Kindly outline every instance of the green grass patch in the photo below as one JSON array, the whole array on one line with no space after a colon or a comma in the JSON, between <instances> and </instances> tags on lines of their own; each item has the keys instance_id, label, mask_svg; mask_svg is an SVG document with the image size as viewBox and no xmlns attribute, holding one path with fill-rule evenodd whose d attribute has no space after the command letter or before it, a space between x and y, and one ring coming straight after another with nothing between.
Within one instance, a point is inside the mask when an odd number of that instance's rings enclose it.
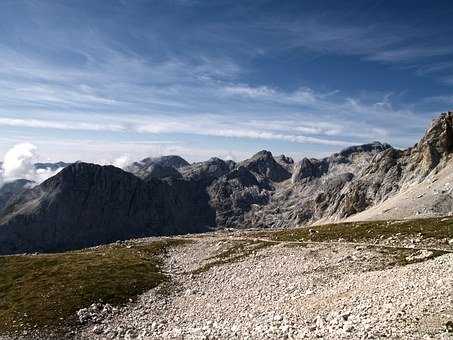
<instances>
[{"instance_id":1,"label":"green grass patch","mask_svg":"<svg viewBox=\"0 0 453 340\"><path fill-rule=\"evenodd\" d=\"M346 242L361 242L394 236L416 236L420 235L424 238L432 238L436 239L453 238L453 218L431 218L429 219L421 219L398 221L387 221L357 222L334 224L282 230L270 232L258 232L253 235L257 237L267 237L272 240L283 241L308 241L321 242L342 240Z\"/></svg>"},{"instance_id":2,"label":"green grass patch","mask_svg":"<svg viewBox=\"0 0 453 340\"><path fill-rule=\"evenodd\" d=\"M208 271L210 268L221 265L240 261L254 253L260 250L270 246L275 245L275 243L268 242L262 241L235 241L232 245L225 250L218 254L207 259L208 262L196 270L192 271L193 274L199 274Z\"/></svg>"},{"instance_id":3,"label":"green grass patch","mask_svg":"<svg viewBox=\"0 0 453 340\"><path fill-rule=\"evenodd\" d=\"M90 306L92 303L99 302L120 305L170 279L161 270L162 263L161 256L169 247L179 245L185 241L166 240L134 245L130 247L114 245L101 247L97 249L54 254L5 256L0 256L0 334L15 334L23 332L24 330L58 334L77 325L76 310Z\"/></svg>"}]
</instances>

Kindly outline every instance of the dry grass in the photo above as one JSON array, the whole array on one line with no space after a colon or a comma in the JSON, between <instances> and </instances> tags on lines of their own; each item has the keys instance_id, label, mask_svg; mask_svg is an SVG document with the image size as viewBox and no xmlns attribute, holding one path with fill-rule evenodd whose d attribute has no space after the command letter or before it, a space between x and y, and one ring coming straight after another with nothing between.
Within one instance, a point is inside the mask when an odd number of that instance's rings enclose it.
<instances>
[{"instance_id":1,"label":"dry grass","mask_svg":"<svg viewBox=\"0 0 453 340\"><path fill-rule=\"evenodd\" d=\"M395 236L398 237L412 237L421 236L426 239L438 239L453 238L453 218L433 218L431 219L422 219L398 221L353 222L349 223L331 224L293 229L288 229L270 232L268 231L255 233L254 236L259 237L267 237L272 240L281 241L308 241L321 242L342 240L346 242L362 242Z\"/></svg>"},{"instance_id":2,"label":"dry grass","mask_svg":"<svg viewBox=\"0 0 453 340\"><path fill-rule=\"evenodd\" d=\"M0 257L0 334L16 334L25 331L45 332L45 334L58 334L77 324L76 311L96 302L100 302L120 305L169 279L161 270L161 255L171 246L178 245L184 241L166 240L128 247L115 245L101 247L97 249L56 254L4 256Z\"/></svg>"}]
</instances>

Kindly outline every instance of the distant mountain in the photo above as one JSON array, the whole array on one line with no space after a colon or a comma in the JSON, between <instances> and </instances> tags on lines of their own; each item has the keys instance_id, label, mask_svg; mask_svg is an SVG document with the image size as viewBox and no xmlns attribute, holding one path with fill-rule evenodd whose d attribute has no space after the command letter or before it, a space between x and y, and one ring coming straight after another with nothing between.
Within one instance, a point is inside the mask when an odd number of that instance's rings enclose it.
<instances>
[{"instance_id":1,"label":"distant mountain","mask_svg":"<svg viewBox=\"0 0 453 340\"><path fill-rule=\"evenodd\" d=\"M240 165L244 167L255 174L263 178L276 182L280 182L290 178L292 174L284 167L275 160L270 152L265 150L257 153L251 158L240 163Z\"/></svg>"},{"instance_id":2,"label":"distant mountain","mask_svg":"<svg viewBox=\"0 0 453 340\"><path fill-rule=\"evenodd\" d=\"M204 162L200 162L185 166L179 169L180 171L186 179L193 181L199 182L203 182L206 184L210 184L214 180L228 173L235 167L235 163L232 161L225 161L218 158L214 157Z\"/></svg>"},{"instance_id":3,"label":"distant mountain","mask_svg":"<svg viewBox=\"0 0 453 340\"><path fill-rule=\"evenodd\" d=\"M145 179L149 179L153 178L160 179L177 179L182 178L182 176L180 172L173 167L166 166L158 164L153 164L148 167L146 171L147 173Z\"/></svg>"},{"instance_id":4,"label":"distant mountain","mask_svg":"<svg viewBox=\"0 0 453 340\"><path fill-rule=\"evenodd\" d=\"M212 158L207 161L190 164L178 156L150 158L132 164L126 172L111 166L103 167L91 164L77 163L68 166L57 175L38 186L21 192L15 197L9 199L0 216L0 253L71 249L134 237L203 231L213 228L290 227L307 224L360 219L406 218L420 216L439 216L453 213L453 113L447 112L436 119L418 144L406 150L395 149L389 145L376 142L350 147L323 159L305 158L297 162L283 155L276 158L268 151L260 151L251 158L239 163Z\"/></svg>"},{"instance_id":5,"label":"distant mountain","mask_svg":"<svg viewBox=\"0 0 453 340\"><path fill-rule=\"evenodd\" d=\"M127 166L125 170L132 173L141 178L147 177L153 168L153 166L158 166L166 168L173 168L177 170L190 164L180 156L172 155L168 156L164 156L152 158L146 158L138 162L135 162L128 166Z\"/></svg>"},{"instance_id":6,"label":"distant mountain","mask_svg":"<svg viewBox=\"0 0 453 340\"><path fill-rule=\"evenodd\" d=\"M20 193L24 190L35 184L34 182L26 179L19 179L4 183L3 186L0 186L0 212L10 199L11 200L15 196ZM35 163L33 167L37 170L55 171L66 167L72 163L59 162L54 163ZM0 167L1 169L4 163L0 162Z\"/></svg>"},{"instance_id":7,"label":"distant mountain","mask_svg":"<svg viewBox=\"0 0 453 340\"><path fill-rule=\"evenodd\" d=\"M294 165L294 160L290 157L288 157L282 154L276 157L275 158L276 162L286 169L288 172L292 173L292 172Z\"/></svg>"}]
</instances>

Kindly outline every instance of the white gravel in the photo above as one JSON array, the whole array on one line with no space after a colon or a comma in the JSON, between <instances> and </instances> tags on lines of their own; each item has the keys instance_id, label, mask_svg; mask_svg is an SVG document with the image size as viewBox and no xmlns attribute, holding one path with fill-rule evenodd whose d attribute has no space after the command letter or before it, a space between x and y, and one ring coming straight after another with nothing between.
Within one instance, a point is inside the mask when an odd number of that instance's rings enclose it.
<instances>
[{"instance_id":1,"label":"white gravel","mask_svg":"<svg viewBox=\"0 0 453 340\"><path fill-rule=\"evenodd\" d=\"M80 335L81 338L98 339L119 338L164 339L296 339L304 338L351 339L403 338L408 339L453 339L453 334L446 331L447 322L453 321L453 253L418 263L388 268L391 260L374 248L356 247L349 245L325 245L291 246L279 244L264 248L238 261L214 266L208 270L196 275L190 272L209 262L208 258L231 247L235 241L208 238L174 249L166 259L166 270L173 276L171 293L163 295L157 288L142 295L138 302L114 312L102 320L88 325Z\"/></svg>"}]
</instances>

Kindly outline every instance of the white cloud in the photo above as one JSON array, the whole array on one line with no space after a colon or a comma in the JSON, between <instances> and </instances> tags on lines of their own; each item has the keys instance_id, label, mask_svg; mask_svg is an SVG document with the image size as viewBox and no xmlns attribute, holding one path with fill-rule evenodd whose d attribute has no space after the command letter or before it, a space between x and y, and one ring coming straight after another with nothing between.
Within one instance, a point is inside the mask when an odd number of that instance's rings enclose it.
<instances>
[{"instance_id":1,"label":"white cloud","mask_svg":"<svg viewBox=\"0 0 453 340\"><path fill-rule=\"evenodd\" d=\"M207 135L214 136L236 138L258 139L269 140L278 140L304 144L313 144L330 145L345 146L353 144L347 141L325 139L301 135L286 134L273 132L247 129L217 129L213 128L215 129L205 130L203 133Z\"/></svg>"},{"instance_id":2,"label":"white cloud","mask_svg":"<svg viewBox=\"0 0 453 340\"><path fill-rule=\"evenodd\" d=\"M34 160L36 160L36 146L30 143L22 143L16 145L9 150L5 155L3 161L3 176L6 181L12 180L20 178L25 178L33 168Z\"/></svg>"},{"instance_id":3,"label":"white cloud","mask_svg":"<svg viewBox=\"0 0 453 340\"><path fill-rule=\"evenodd\" d=\"M225 92L230 94L246 96L253 97L271 97L275 96L276 92L275 90L265 86L255 87L253 87L245 85L238 85L236 86L226 86L224 89Z\"/></svg>"},{"instance_id":4,"label":"white cloud","mask_svg":"<svg viewBox=\"0 0 453 340\"><path fill-rule=\"evenodd\" d=\"M113 165L121 167L126 163L130 161L136 161L148 157L156 157L166 155L179 155L190 162L198 161L202 161L212 157L228 158L236 160L241 160L247 158L257 151L254 149L250 151L238 150L231 148L212 147L204 145L201 147L186 142L170 141L148 141L144 140L128 141L120 141L81 139L57 139L49 138L33 142L39 148L40 155L48 157L41 157L47 161L61 161L72 162L78 160L103 165Z\"/></svg>"},{"instance_id":5,"label":"white cloud","mask_svg":"<svg viewBox=\"0 0 453 340\"><path fill-rule=\"evenodd\" d=\"M302 87L293 92L288 93L280 91L277 89L264 86L260 86L256 87L247 85L240 84L238 85L229 85L219 89L221 95L229 95L247 97L254 99L268 101L285 104L312 104L330 94L317 94L311 89L306 87Z\"/></svg>"},{"instance_id":6,"label":"white cloud","mask_svg":"<svg viewBox=\"0 0 453 340\"><path fill-rule=\"evenodd\" d=\"M24 119L22 118L18 118L0 117L0 125L5 126L19 127L36 128L56 129L61 130L75 130L98 131L125 131L126 127L120 124L98 123L91 123L72 121L65 120L63 121L53 121L40 119L28 118Z\"/></svg>"},{"instance_id":7,"label":"white cloud","mask_svg":"<svg viewBox=\"0 0 453 340\"><path fill-rule=\"evenodd\" d=\"M50 169L36 169L33 164L38 161L37 147L30 143L21 143L15 145L10 149L6 153L3 160L0 183L2 183L13 181L17 179L25 179L33 181L39 184L40 183L59 172L61 169L54 170Z\"/></svg>"},{"instance_id":8,"label":"white cloud","mask_svg":"<svg viewBox=\"0 0 453 340\"><path fill-rule=\"evenodd\" d=\"M121 113L109 114L94 113L88 114L81 112L70 114L71 119L62 120L46 118L46 114L37 113L27 117L0 117L0 126L6 126L65 130L104 131L120 133L157 134L187 134L257 140L284 141L293 143L344 146L377 140L391 141L386 138L401 134L401 128L390 123L393 119L409 120L412 126L421 128L427 124L423 119L413 113L410 108L395 109L390 101L391 93L372 101L349 97L343 98L338 91L318 92L306 87L290 92L286 92L273 88L229 84L231 85L215 88L210 94L221 99L226 97L228 102L237 102L238 97L244 99L244 107L254 111L223 114L195 113L191 112L175 114L149 113L143 114ZM257 114L262 109L269 111L265 116Z\"/></svg>"},{"instance_id":9,"label":"white cloud","mask_svg":"<svg viewBox=\"0 0 453 340\"><path fill-rule=\"evenodd\" d=\"M129 155L123 155L115 159L111 164L119 168L124 169L127 165L131 163L131 159L130 159Z\"/></svg>"},{"instance_id":10,"label":"white cloud","mask_svg":"<svg viewBox=\"0 0 453 340\"><path fill-rule=\"evenodd\" d=\"M259 141L281 141L293 143L340 147L382 138L394 138L405 133L395 129L390 120L410 121L413 126L423 128L426 123L415 116L410 109L402 110L396 109L386 100L365 101L357 98L340 97L339 91L319 92L305 86L292 91L285 91L273 86L252 86L242 82L247 71L242 60L225 57L215 57L205 50L186 54L166 52L164 58L138 54L129 48L127 43L117 41L112 37L105 37L95 30L80 31L78 26L76 32L84 37L68 46L67 32L48 31L44 36L46 49L40 56L14 51L0 44L0 89L2 93L0 116L0 126L68 131L113 132L124 136L128 134L187 134L245 139ZM392 28L385 31L374 25L362 27L335 24L330 20L312 20L267 25L267 32L277 29L285 31L283 42L274 44L285 48L302 47L311 51L363 56L387 61L410 57L421 51L408 48L402 50L407 38L416 35L410 29L398 27L391 35ZM86 60L81 65L59 64L46 57L46 53L62 50L81 56ZM99 159L97 149L83 143L86 150L93 150L89 157ZM119 146L112 159L121 155L125 146ZM266 53L266 49L250 43L252 49L259 49ZM84 156L83 152L74 150L75 154ZM175 145L165 145L165 151ZM222 37L236 40L240 37ZM138 144L142 151L146 146ZM25 42L31 37L24 36ZM192 147L191 152L198 154Z\"/></svg>"},{"instance_id":11,"label":"white cloud","mask_svg":"<svg viewBox=\"0 0 453 340\"><path fill-rule=\"evenodd\" d=\"M161 134L175 133L192 134L204 136L210 136L264 140L280 140L289 142L331 145L350 145L350 142L341 140L333 140L329 138L315 138L298 133L303 132L310 134L317 133L323 133L324 129L306 128L300 127L299 131L291 128L297 134L280 131L271 126L254 126L254 123L247 120L239 121L234 117L229 118L216 115L197 115L170 117L166 116L156 116L151 118L135 116L130 116L126 118L116 118L117 122L111 123L115 118L108 116L92 115L91 117L83 116L85 122L73 121L54 121L31 118L33 119L0 118L0 126L9 126L74 130L98 131L127 132ZM332 131L326 131L326 136L333 135Z\"/></svg>"}]
</instances>

